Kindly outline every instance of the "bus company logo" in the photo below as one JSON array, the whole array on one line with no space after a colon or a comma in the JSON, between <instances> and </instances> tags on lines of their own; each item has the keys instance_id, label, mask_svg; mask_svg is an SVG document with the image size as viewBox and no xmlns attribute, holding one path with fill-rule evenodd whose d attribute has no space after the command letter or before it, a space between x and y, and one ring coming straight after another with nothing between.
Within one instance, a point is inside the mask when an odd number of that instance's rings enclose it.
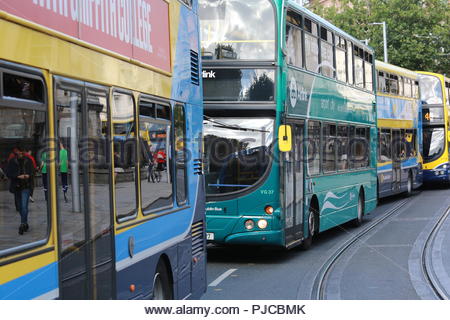
<instances>
[{"instance_id":1,"label":"bus company logo","mask_svg":"<svg viewBox=\"0 0 450 320\"><path fill-rule=\"evenodd\" d=\"M214 79L216 78L215 71L209 71L203 70L202 73L202 78L209 79Z\"/></svg>"},{"instance_id":2,"label":"bus company logo","mask_svg":"<svg viewBox=\"0 0 450 320\"><path fill-rule=\"evenodd\" d=\"M289 88L289 97L291 105L294 109L296 107L297 101L308 101L308 95L306 91L303 86L298 86L296 80L293 76L290 81Z\"/></svg>"},{"instance_id":3,"label":"bus company logo","mask_svg":"<svg viewBox=\"0 0 450 320\"><path fill-rule=\"evenodd\" d=\"M223 209L218 207L208 207L207 206L206 211L214 211L218 212L219 210L219 212L223 211Z\"/></svg>"}]
</instances>

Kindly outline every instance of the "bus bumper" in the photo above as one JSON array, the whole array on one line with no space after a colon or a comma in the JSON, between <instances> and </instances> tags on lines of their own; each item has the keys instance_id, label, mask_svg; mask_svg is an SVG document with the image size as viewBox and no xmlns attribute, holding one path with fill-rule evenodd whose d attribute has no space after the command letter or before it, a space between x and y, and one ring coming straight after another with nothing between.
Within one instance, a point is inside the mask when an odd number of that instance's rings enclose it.
<instances>
[{"instance_id":1,"label":"bus bumper","mask_svg":"<svg viewBox=\"0 0 450 320\"><path fill-rule=\"evenodd\" d=\"M240 244L261 245L284 246L284 242L282 240L282 234L281 229L277 231L258 231L238 233L230 235L225 238L225 244Z\"/></svg>"},{"instance_id":2,"label":"bus bumper","mask_svg":"<svg viewBox=\"0 0 450 320\"><path fill-rule=\"evenodd\" d=\"M425 183L434 183L432 182L441 183L450 182L450 170L448 166L446 167L448 168L438 168L430 170L423 170L423 179Z\"/></svg>"},{"instance_id":3,"label":"bus bumper","mask_svg":"<svg viewBox=\"0 0 450 320\"><path fill-rule=\"evenodd\" d=\"M206 222L207 226L207 235L209 243L226 244L238 244L263 245L284 246L284 235L282 231L275 222L276 218L272 216L241 216L233 217L229 216L225 217L221 216L207 216ZM268 225L265 230L259 229L256 222L261 219L267 220ZM246 221L251 219L255 222L255 226L253 230L246 230L244 226Z\"/></svg>"}]
</instances>

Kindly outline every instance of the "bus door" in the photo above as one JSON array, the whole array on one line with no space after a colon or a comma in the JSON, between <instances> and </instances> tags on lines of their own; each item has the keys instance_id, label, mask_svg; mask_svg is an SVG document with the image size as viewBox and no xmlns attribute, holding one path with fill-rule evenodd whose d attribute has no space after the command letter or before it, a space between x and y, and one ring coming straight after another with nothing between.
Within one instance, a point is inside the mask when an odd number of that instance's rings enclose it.
<instances>
[{"instance_id":1,"label":"bus door","mask_svg":"<svg viewBox=\"0 0 450 320\"><path fill-rule=\"evenodd\" d=\"M392 161L392 172L393 176L392 181L392 190L395 191L399 191L401 187L401 161L402 157L401 153L402 147L402 136L400 130L392 130L392 141L393 145L392 150L393 150Z\"/></svg>"},{"instance_id":2,"label":"bus door","mask_svg":"<svg viewBox=\"0 0 450 320\"><path fill-rule=\"evenodd\" d=\"M284 173L284 180L285 225L285 243L287 247L294 242L299 241L303 236L303 185L304 181L303 164L303 143L304 121L288 122L292 129L292 136L293 142L291 151L284 153L283 163Z\"/></svg>"},{"instance_id":3,"label":"bus door","mask_svg":"<svg viewBox=\"0 0 450 320\"><path fill-rule=\"evenodd\" d=\"M113 221L110 208L110 168L107 119L108 109L108 89L98 87L86 88L83 83L56 78L55 103L56 107L57 153L58 157L57 176L57 190L59 233L59 254L60 298L65 299L111 299L115 297Z\"/></svg>"}]
</instances>

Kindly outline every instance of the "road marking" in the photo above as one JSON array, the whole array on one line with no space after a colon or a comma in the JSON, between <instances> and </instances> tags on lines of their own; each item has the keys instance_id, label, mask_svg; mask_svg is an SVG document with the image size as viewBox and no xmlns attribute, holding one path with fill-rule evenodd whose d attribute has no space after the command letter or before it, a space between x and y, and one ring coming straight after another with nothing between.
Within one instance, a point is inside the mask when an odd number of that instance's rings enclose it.
<instances>
[{"instance_id":1,"label":"road marking","mask_svg":"<svg viewBox=\"0 0 450 320\"><path fill-rule=\"evenodd\" d=\"M217 278L212 282L208 285L211 287L214 287L218 285L225 279L230 275L238 269L229 269L229 270L225 272Z\"/></svg>"}]
</instances>

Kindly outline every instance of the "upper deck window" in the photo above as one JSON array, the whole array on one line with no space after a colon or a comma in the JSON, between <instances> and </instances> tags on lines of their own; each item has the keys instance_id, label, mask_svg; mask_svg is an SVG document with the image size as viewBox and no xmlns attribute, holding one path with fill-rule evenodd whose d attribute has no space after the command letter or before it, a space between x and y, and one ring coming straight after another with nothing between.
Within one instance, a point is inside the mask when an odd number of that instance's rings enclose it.
<instances>
[{"instance_id":1,"label":"upper deck window","mask_svg":"<svg viewBox=\"0 0 450 320\"><path fill-rule=\"evenodd\" d=\"M428 104L443 104L442 86L440 81L438 77L433 76L429 75L420 75L420 94L421 100Z\"/></svg>"},{"instance_id":2,"label":"upper deck window","mask_svg":"<svg viewBox=\"0 0 450 320\"><path fill-rule=\"evenodd\" d=\"M201 29L201 33L202 55L203 59L226 60L275 60L275 15L274 8L269 0L249 0L245 1L235 0L199 0L199 10Z\"/></svg>"}]
</instances>

